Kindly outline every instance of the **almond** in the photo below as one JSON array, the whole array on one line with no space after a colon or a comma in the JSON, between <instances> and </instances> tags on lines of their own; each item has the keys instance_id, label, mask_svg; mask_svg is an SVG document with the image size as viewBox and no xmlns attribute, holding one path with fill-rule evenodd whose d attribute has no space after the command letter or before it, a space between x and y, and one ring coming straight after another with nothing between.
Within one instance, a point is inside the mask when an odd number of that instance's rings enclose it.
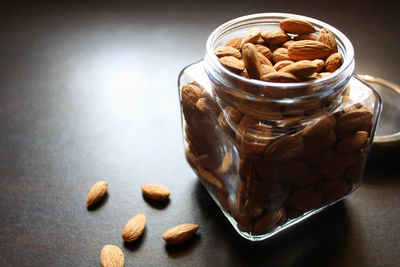
<instances>
[{"instance_id":1,"label":"almond","mask_svg":"<svg viewBox=\"0 0 400 267\"><path fill-rule=\"evenodd\" d=\"M276 45L281 44L285 42L290 40L290 36L285 33L284 31L278 30L268 30L270 31L263 32L261 35L265 42L272 45Z\"/></svg>"},{"instance_id":2,"label":"almond","mask_svg":"<svg viewBox=\"0 0 400 267\"><path fill-rule=\"evenodd\" d=\"M332 130L336 123L335 119L332 115L328 113L324 113L324 114L315 119L311 120L309 124L305 127L302 133L301 133L303 137L307 137L323 135L327 133L328 131Z\"/></svg>"},{"instance_id":3,"label":"almond","mask_svg":"<svg viewBox=\"0 0 400 267\"><path fill-rule=\"evenodd\" d=\"M151 199L156 200L164 200L168 198L170 194L170 190L166 187L161 185L155 184L148 184L141 187L141 188L143 195Z\"/></svg>"},{"instance_id":4,"label":"almond","mask_svg":"<svg viewBox=\"0 0 400 267\"><path fill-rule=\"evenodd\" d=\"M100 181L93 185L88 194L86 202L87 207L89 207L95 204L105 196L107 192L108 186L107 182L103 181Z\"/></svg>"},{"instance_id":5,"label":"almond","mask_svg":"<svg viewBox=\"0 0 400 267\"><path fill-rule=\"evenodd\" d=\"M288 49L288 55L291 59L298 60L309 60L320 59L330 55L331 53L331 48L329 47L325 44L317 41L309 40L300 40L302 41L297 41L290 45Z\"/></svg>"},{"instance_id":6,"label":"almond","mask_svg":"<svg viewBox=\"0 0 400 267\"><path fill-rule=\"evenodd\" d=\"M281 72L287 72L293 74L298 77L304 77L309 76L314 73L317 69L317 65L312 62L313 61L307 60L303 60L296 62L285 67L279 70Z\"/></svg>"},{"instance_id":7,"label":"almond","mask_svg":"<svg viewBox=\"0 0 400 267\"><path fill-rule=\"evenodd\" d=\"M196 103L196 108L201 112L208 114L218 114L220 110L218 105L212 100L202 97Z\"/></svg>"},{"instance_id":8,"label":"almond","mask_svg":"<svg viewBox=\"0 0 400 267\"><path fill-rule=\"evenodd\" d=\"M229 70L237 74L243 71L245 67L243 62L240 60L232 56L226 56L228 57L223 57L219 58L219 62Z\"/></svg>"},{"instance_id":9,"label":"almond","mask_svg":"<svg viewBox=\"0 0 400 267\"><path fill-rule=\"evenodd\" d=\"M234 38L232 39L225 44L225 46L230 46L238 50L242 49L241 48L241 44L242 40L241 38Z\"/></svg>"},{"instance_id":10,"label":"almond","mask_svg":"<svg viewBox=\"0 0 400 267\"><path fill-rule=\"evenodd\" d=\"M298 135L286 135L279 138L269 145L265 151L264 156L266 160L283 160L292 159L299 155L303 148L303 138Z\"/></svg>"},{"instance_id":11,"label":"almond","mask_svg":"<svg viewBox=\"0 0 400 267\"><path fill-rule=\"evenodd\" d=\"M221 190L223 189L223 185L222 184L218 179L217 177L216 177L212 174L203 168L199 166L197 169L199 175L202 180L211 185L212 185Z\"/></svg>"},{"instance_id":12,"label":"almond","mask_svg":"<svg viewBox=\"0 0 400 267\"><path fill-rule=\"evenodd\" d=\"M232 169L233 165L233 158L231 153L229 152L227 152L224 156L219 170L221 174L222 173L225 173Z\"/></svg>"},{"instance_id":13,"label":"almond","mask_svg":"<svg viewBox=\"0 0 400 267\"><path fill-rule=\"evenodd\" d=\"M124 241L128 242L132 242L139 238L143 233L145 228L146 221L146 217L144 213L141 213L133 217L128 221L123 230L122 237Z\"/></svg>"},{"instance_id":14,"label":"almond","mask_svg":"<svg viewBox=\"0 0 400 267\"><path fill-rule=\"evenodd\" d=\"M263 45L256 44L255 46L258 52L260 53L268 59L271 60L272 58L272 54L271 50L267 47Z\"/></svg>"},{"instance_id":15,"label":"almond","mask_svg":"<svg viewBox=\"0 0 400 267\"><path fill-rule=\"evenodd\" d=\"M285 217L285 213L283 208L281 208L276 210L267 212L258 219L256 221L254 225L253 232L253 233L257 235L264 234L271 231L273 229L278 226L278 225L283 223Z\"/></svg>"},{"instance_id":16,"label":"almond","mask_svg":"<svg viewBox=\"0 0 400 267\"><path fill-rule=\"evenodd\" d=\"M262 64L267 65L272 67L273 66L270 60L266 57L260 53L258 53L258 56L260 60L261 65Z\"/></svg>"},{"instance_id":17,"label":"almond","mask_svg":"<svg viewBox=\"0 0 400 267\"><path fill-rule=\"evenodd\" d=\"M261 80L271 82L289 83L292 82L299 82L300 80L294 75L290 73L284 72L273 72L275 73L270 73L261 77Z\"/></svg>"},{"instance_id":18,"label":"almond","mask_svg":"<svg viewBox=\"0 0 400 267\"><path fill-rule=\"evenodd\" d=\"M338 118L337 119L337 123L335 129L336 133L338 137L342 137L353 133L357 131L361 130L371 122L372 118L372 113L366 108L361 108L363 109L359 109L353 110L342 115Z\"/></svg>"},{"instance_id":19,"label":"almond","mask_svg":"<svg viewBox=\"0 0 400 267\"><path fill-rule=\"evenodd\" d=\"M102 248L101 252L100 257L102 267L124 267L124 255L121 249L118 247L114 245L106 245Z\"/></svg>"},{"instance_id":20,"label":"almond","mask_svg":"<svg viewBox=\"0 0 400 267\"><path fill-rule=\"evenodd\" d=\"M321 42L325 44L331 49L333 53L337 52L337 44L336 39L332 32L329 30L325 28L322 28L319 33L317 37L317 41Z\"/></svg>"},{"instance_id":21,"label":"almond","mask_svg":"<svg viewBox=\"0 0 400 267\"><path fill-rule=\"evenodd\" d=\"M202 97L202 93L203 89L195 82L191 83L189 83L182 87L182 97L181 102L183 109L185 113L185 119L187 118L187 114L192 112L196 110L196 104L198 100Z\"/></svg>"},{"instance_id":22,"label":"almond","mask_svg":"<svg viewBox=\"0 0 400 267\"><path fill-rule=\"evenodd\" d=\"M267 74L276 72L276 70L274 69L275 68L268 65L261 65L260 72L260 76L262 76L267 75Z\"/></svg>"},{"instance_id":23,"label":"almond","mask_svg":"<svg viewBox=\"0 0 400 267\"><path fill-rule=\"evenodd\" d=\"M363 147L366 143L368 139L368 133L364 131L359 131L354 134L345 138L338 142L336 146L336 150L340 153L351 153L356 151Z\"/></svg>"},{"instance_id":24,"label":"almond","mask_svg":"<svg viewBox=\"0 0 400 267\"><path fill-rule=\"evenodd\" d=\"M243 61L250 78L255 79L259 79L260 77L260 69L261 65L258 51L254 45L250 43L246 43L243 47L242 51Z\"/></svg>"},{"instance_id":25,"label":"almond","mask_svg":"<svg viewBox=\"0 0 400 267\"><path fill-rule=\"evenodd\" d=\"M276 63L281 62L279 61L290 60L291 62L291 58L288 55L288 49L282 47L277 49L276 49L272 54L273 61Z\"/></svg>"},{"instance_id":26,"label":"almond","mask_svg":"<svg viewBox=\"0 0 400 267\"><path fill-rule=\"evenodd\" d=\"M215 49L214 52L217 57L232 56L238 59L242 58L241 57L241 55L240 51L230 46L223 46Z\"/></svg>"},{"instance_id":27,"label":"almond","mask_svg":"<svg viewBox=\"0 0 400 267\"><path fill-rule=\"evenodd\" d=\"M255 27L254 27L250 29L249 29L243 38L241 44L242 49L244 45L244 44L249 43L253 43L257 41L260 38L261 34L261 30L259 28Z\"/></svg>"},{"instance_id":28,"label":"almond","mask_svg":"<svg viewBox=\"0 0 400 267\"><path fill-rule=\"evenodd\" d=\"M283 68L289 65L294 63L293 61L289 60L282 60L284 61L280 61L274 65L274 69L277 71L278 71Z\"/></svg>"},{"instance_id":29,"label":"almond","mask_svg":"<svg viewBox=\"0 0 400 267\"><path fill-rule=\"evenodd\" d=\"M327 59L325 63L325 67L326 71L331 72L331 73L335 71L341 66L342 58L340 54L339 53L335 53L331 55L327 58Z\"/></svg>"},{"instance_id":30,"label":"almond","mask_svg":"<svg viewBox=\"0 0 400 267\"><path fill-rule=\"evenodd\" d=\"M287 48L293 43L296 41L290 40L288 41L287 41L281 45L283 46L281 47Z\"/></svg>"},{"instance_id":31,"label":"almond","mask_svg":"<svg viewBox=\"0 0 400 267\"><path fill-rule=\"evenodd\" d=\"M296 18L286 18L280 22L280 25L281 29L287 32L295 34L308 34L313 33L316 31L312 24L309 22L302 19Z\"/></svg>"},{"instance_id":32,"label":"almond","mask_svg":"<svg viewBox=\"0 0 400 267\"><path fill-rule=\"evenodd\" d=\"M313 63L317 65L316 73L317 72L321 72L325 65L325 64L324 60L320 59L316 59L312 61L314 62Z\"/></svg>"},{"instance_id":33,"label":"almond","mask_svg":"<svg viewBox=\"0 0 400 267\"><path fill-rule=\"evenodd\" d=\"M301 34L303 35L299 35L294 38L294 41L307 40L317 40L317 36L316 35L306 34Z\"/></svg>"},{"instance_id":34,"label":"almond","mask_svg":"<svg viewBox=\"0 0 400 267\"><path fill-rule=\"evenodd\" d=\"M171 228L168 230L163 234L163 238L167 244L178 244L188 240L189 239L195 234L199 227L199 225L193 224L182 224Z\"/></svg>"}]
</instances>

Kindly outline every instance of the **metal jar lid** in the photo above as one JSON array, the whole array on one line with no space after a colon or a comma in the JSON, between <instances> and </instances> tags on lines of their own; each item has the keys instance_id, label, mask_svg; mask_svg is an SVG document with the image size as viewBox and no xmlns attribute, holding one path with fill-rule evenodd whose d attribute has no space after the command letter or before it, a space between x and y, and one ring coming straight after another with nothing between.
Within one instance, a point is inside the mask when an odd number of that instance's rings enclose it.
<instances>
[{"instance_id":1,"label":"metal jar lid","mask_svg":"<svg viewBox=\"0 0 400 267\"><path fill-rule=\"evenodd\" d=\"M374 145L385 146L395 145L400 144L400 86L397 85L389 81L376 77L369 75L357 75L373 87L380 96L382 101L382 111L378 123L374 139L373 141Z\"/></svg>"}]
</instances>

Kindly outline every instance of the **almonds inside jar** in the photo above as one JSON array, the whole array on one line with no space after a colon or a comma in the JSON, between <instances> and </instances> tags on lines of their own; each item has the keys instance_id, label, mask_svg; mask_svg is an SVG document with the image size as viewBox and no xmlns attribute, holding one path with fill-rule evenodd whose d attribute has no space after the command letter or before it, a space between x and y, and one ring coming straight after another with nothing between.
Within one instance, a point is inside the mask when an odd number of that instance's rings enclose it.
<instances>
[{"instance_id":1,"label":"almonds inside jar","mask_svg":"<svg viewBox=\"0 0 400 267\"><path fill-rule=\"evenodd\" d=\"M214 50L220 62L229 57L227 69L245 78L239 78L234 75L213 76L207 73L211 83L190 82L182 87L182 109L185 121L186 158L202 182L219 205L236 225L238 231L247 233L251 236L261 236L269 234L289 225L304 215L341 199L356 189L359 185L371 139L374 122L374 106L371 101L345 99L346 84L322 81L319 88L313 82L337 71L343 63L344 55L349 56L345 49L338 52L335 36L327 29L323 28L319 31L306 21L296 18L281 21L275 29L264 32L259 28L253 27L244 36L236 36L231 31L232 40L217 42L224 45ZM279 83L265 86L252 83L251 79ZM284 83L305 82L310 83L288 86ZM207 101L202 100L204 92L208 92ZM322 97L318 90L327 91Z\"/></svg>"},{"instance_id":2,"label":"almonds inside jar","mask_svg":"<svg viewBox=\"0 0 400 267\"><path fill-rule=\"evenodd\" d=\"M311 23L305 20L297 18L288 18L280 21L280 29L269 30L264 32L259 28L253 27L247 32L243 38L237 37L230 40L223 46L216 48L214 52L224 67L237 74L242 73L246 73L245 77L269 82L288 83L314 80L325 77L317 74L327 72L331 73L336 71L342 64L342 58L338 51L336 39L332 32L325 28L323 28L318 32ZM270 70L266 73L264 64L269 65L279 72L283 72L284 74L277 73L272 75ZM286 62L296 62L290 68ZM281 67L284 60L286 67Z\"/></svg>"}]
</instances>

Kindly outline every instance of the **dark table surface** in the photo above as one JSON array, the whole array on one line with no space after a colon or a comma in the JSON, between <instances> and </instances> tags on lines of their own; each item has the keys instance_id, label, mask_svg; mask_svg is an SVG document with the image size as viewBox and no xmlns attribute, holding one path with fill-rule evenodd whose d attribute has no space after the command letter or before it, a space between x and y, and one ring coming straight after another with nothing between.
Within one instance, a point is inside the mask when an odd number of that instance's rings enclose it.
<instances>
[{"instance_id":1,"label":"dark table surface","mask_svg":"<svg viewBox=\"0 0 400 267\"><path fill-rule=\"evenodd\" d=\"M130 1L126 2L78 1L24 1L1 2L0 14L0 266L100 266L99 253L104 244L116 244L125 252L126 266L250 266L254 265L285 266L315 265L320 266L395 266L400 264L400 184L399 149L373 147L362 187L347 199L287 231L263 242L250 243L237 234L197 179L185 160L182 142L177 85L177 76L183 67L203 57L206 39L212 30L227 20L250 13L271 12L296 13L316 18L336 26L350 38L356 50L356 72L375 75L400 84L399 19L395 1L194 1ZM166 228L183 223L197 223L201 225L196 237L184 245L172 247L165 245L161 237ZM134 244L123 244L121 231L128 219L140 212L147 214L147 226L144 236ZM164 205L156 205L143 199L139 186L148 183L159 183L167 186L172 190L171 200ZM89 189L99 179L109 182L109 195L97 209L87 210L84 203Z\"/></svg>"}]
</instances>

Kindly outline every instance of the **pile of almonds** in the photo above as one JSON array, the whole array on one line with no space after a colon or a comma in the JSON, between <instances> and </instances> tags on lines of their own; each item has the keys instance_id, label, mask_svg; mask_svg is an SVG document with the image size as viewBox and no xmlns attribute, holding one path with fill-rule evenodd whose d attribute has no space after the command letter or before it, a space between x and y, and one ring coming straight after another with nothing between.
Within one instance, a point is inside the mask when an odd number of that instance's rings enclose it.
<instances>
[{"instance_id":1,"label":"pile of almonds","mask_svg":"<svg viewBox=\"0 0 400 267\"><path fill-rule=\"evenodd\" d=\"M346 98L344 87L330 91L331 95L286 103L270 101L314 92L313 82L302 87L303 91L294 92L268 87L255 87L236 79L232 84L211 80L211 90L207 90L195 80L181 87L181 103L185 124L186 156L189 163L221 208L234 218L240 231L255 235L272 234L277 228L300 218L306 213L341 199L359 186L371 137L373 103L363 100L353 101ZM308 22L293 17L280 22L281 30L273 30L261 33L257 28L250 29L244 37L231 39L226 45L215 50L221 64L233 72L252 79L283 83L313 80L339 69L342 57L338 54L335 37L328 29L322 29L316 36L314 27ZM262 96L257 98L247 98L249 92Z\"/></svg>"},{"instance_id":2,"label":"pile of almonds","mask_svg":"<svg viewBox=\"0 0 400 267\"><path fill-rule=\"evenodd\" d=\"M195 234L199 227L199 225L193 224L182 224L173 227L166 231L162 236L166 243L172 245L179 244L188 240ZM122 232L122 237L125 242L133 242L139 238L144 232L146 224L146 217L144 213L139 213L127 222ZM103 267L123 267L125 263L124 255L122 251L118 246L112 245L106 245L101 249L100 259ZM156 184L148 184L141 187L141 189L144 196L150 199L158 201L163 201L168 199L170 195L170 190L164 186ZM87 207L91 207L97 204L106 196L108 188L108 183L104 181L99 181L93 185L88 194L86 202Z\"/></svg>"},{"instance_id":3,"label":"pile of almonds","mask_svg":"<svg viewBox=\"0 0 400 267\"><path fill-rule=\"evenodd\" d=\"M270 30L263 32L258 27L250 28L243 38L234 38L227 42L225 46L216 48L214 52L219 59L220 63L229 70L244 77L271 82L282 82L286 83L308 81L317 79L328 75L338 69L342 63L342 57L338 52L335 36L328 29L323 28L316 34L316 30L311 23L301 19L295 18L288 18L280 21L280 26L281 30Z\"/></svg>"}]
</instances>

